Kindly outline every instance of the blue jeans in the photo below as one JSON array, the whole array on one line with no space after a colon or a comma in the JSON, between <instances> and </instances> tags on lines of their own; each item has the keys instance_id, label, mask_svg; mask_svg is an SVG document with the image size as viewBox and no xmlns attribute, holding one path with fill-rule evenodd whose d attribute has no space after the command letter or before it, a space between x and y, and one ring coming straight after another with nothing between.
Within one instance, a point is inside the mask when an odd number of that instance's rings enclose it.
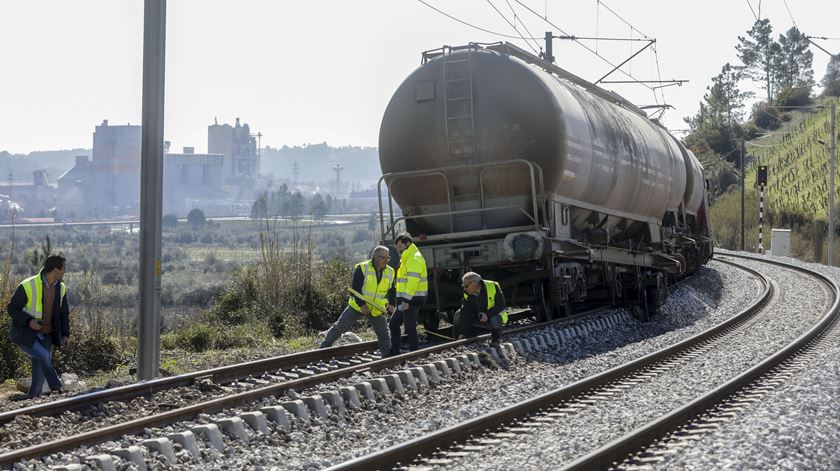
<instances>
[{"instance_id":1,"label":"blue jeans","mask_svg":"<svg viewBox=\"0 0 840 471\"><path fill-rule=\"evenodd\" d=\"M51 352L52 342L51 338L46 337L39 333L35 341L31 347L27 347L21 346L21 348L31 359L32 380L28 393L28 397L36 397L40 395L43 387L44 381L46 380L51 390L57 390L62 388L62 384L53 365L51 358Z\"/></svg>"},{"instance_id":2,"label":"blue jeans","mask_svg":"<svg viewBox=\"0 0 840 471\"><path fill-rule=\"evenodd\" d=\"M345 332L351 328L356 321L363 317L368 319L377 336L381 354L383 357L387 356L391 348L391 344L387 324L386 315L382 314L377 316L364 315L348 305L334 324L330 328L326 334L324 341L321 343L320 348L326 348L332 346L335 341Z\"/></svg>"}]
</instances>

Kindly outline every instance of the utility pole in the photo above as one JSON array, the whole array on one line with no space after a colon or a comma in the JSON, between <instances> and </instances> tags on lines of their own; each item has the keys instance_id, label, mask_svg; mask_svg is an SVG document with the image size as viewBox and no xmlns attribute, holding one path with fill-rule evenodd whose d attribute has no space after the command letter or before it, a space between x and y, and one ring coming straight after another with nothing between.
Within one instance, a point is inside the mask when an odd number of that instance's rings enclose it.
<instances>
[{"instance_id":1,"label":"utility pole","mask_svg":"<svg viewBox=\"0 0 840 471\"><path fill-rule=\"evenodd\" d=\"M161 238L164 108L165 64L166 0L144 0L144 30L142 96L141 179L140 247L139 265L140 269L139 288L139 323L137 360L139 380L152 380L158 375L160 359Z\"/></svg>"},{"instance_id":2,"label":"utility pole","mask_svg":"<svg viewBox=\"0 0 840 471\"><path fill-rule=\"evenodd\" d=\"M741 209L740 216L740 247L741 251L745 251L745 175L744 171L745 159L745 142L743 138L741 140L740 172L741 176L740 194L740 205Z\"/></svg>"},{"instance_id":3,"label":"utility pole","mask_svg":"<svg viewBox=\"0 0 840 471\"><path fill-rule=\"evenodd\" d=\"M835 207L834 203L835 181L836 135L836 103L832 103L831 107L830 130L830 159L829 182L829 225L828 230L829 234L828 239L828 265L833 267L834 231L834 223Z\"/></svg>"}]
</instances>

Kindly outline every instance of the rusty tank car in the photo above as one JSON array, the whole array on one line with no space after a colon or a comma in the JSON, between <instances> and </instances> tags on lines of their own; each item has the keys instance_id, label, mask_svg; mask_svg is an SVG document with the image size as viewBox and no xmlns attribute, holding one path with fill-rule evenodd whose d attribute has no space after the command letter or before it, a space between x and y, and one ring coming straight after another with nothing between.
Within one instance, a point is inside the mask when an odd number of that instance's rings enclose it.
<instances>
[{"instance_id":1,"label":"rusty tank car","mask_svg":"<svg viewBox=\"0 0 840 471\"><path fill-rule=\"evenodd\" d=\"M630 102L508 43L443 48L423 53L422 64L398 87L384 113L379 138L380 163L383 175L378 189L389 204L380 211L383 242L392 241L402 228L414 235L430 269L430 294L423 317L427 329L437 328L439 315L456 309L460 299L460 274L472 270L501 283L510 305L531 305L542 319L570 314L574 304L588 301L630 305L643 319L652 316L664 302L668 283L695 271L712 256L703 170L695 156L661 126ZM397 214L392 198L402 212Z\"/></svg>"}]
</instances>

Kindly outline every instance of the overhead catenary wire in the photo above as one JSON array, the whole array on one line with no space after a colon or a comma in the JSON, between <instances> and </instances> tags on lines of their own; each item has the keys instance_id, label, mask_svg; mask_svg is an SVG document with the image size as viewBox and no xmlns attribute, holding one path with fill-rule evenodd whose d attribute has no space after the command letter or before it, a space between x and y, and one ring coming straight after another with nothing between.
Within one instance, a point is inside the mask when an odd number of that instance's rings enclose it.
<instances>
[{"instance_id":1,"label":"overhead catenary wire","mask_svg":"<svg viewBox=\"0 0 840 471\"><path fill-rule=\"evenodd\" d=\"M494 31L481 27L475 25L460 19L441 10L423 0L417 0L422 4L443 15L453 20L470 27L481 31L501 37L515 39L523 39L519 36L510 35ZM539 38L529 38L532 39L541 39Z\"/></svg>"},{"instance_id":2,"label":"overhead catenary wire","mask_svg":"<svg viewBox=\"0 0 840 471\"><path fill-rule=\"evenodd\" d=\"M749 8L753 15L757 22L759 20L759 16L756 13L750 1L751 0L746 0L747 4L748 4Z\"/></svg>"},{"instance_id":3,"label":"overhead catenary wire","mask_svg":"<svg viewBox=\"0 0 840 471\"><path fill-rule=\"evenodd\" d=\"M596 0L596 16L599 17L600 6L604 8L630 28L631 41L635 40L648 41L652 39L648 35L641 31L601 0ZM664 86L658 86L651 89L653 93L654 101L659 106L661 96L661 102L663 105L667 101L663 90ZM660 63L658 56L658 51L655 44L651 44L651 51L652 55L655 60L658 80L662 80ZM659 114L658 119L665 115L666 107L664 107L659 110ZM634 31L642 35L644 38L634 39L632 36ZM659 94L657 96L657 90L659 90Z\"/></svg>"},{"instance_id":4,"label":"overhead catenary wire","mask_svg":"<svg viewBox=\"0 0 840 471\"><path fill-rule=\"evenodd\" d=\"M525 30L527 32L528 36L533 38L534 36L530 31L527 26L522 20L518 18L518 15L516 11L511 4L509 0L505 0L507 4L511 10L514 16L514 24L515 24L517 20L518 20Z\"/></svg>"},{"instance_id":5,"label":"overhead catenary wire","mask_svg":"<svg viewBox=\"0 0 840 471\"><path fill-rule=\"evenodd\" d=\"M534 53L538 55L537 49L532 46L519 31L514 23L507 19L507 17L493 4L491 0L486 0L489 5L501 16L504 21L508 23L525 43L531 48Z\"/></svg>"},{"instance_id":6,"label":"overhead catenary wire","mask_svg":"<svg viewBox=\"0 0 840 471\"><path fill-rule=\"evenodd\" d=\"M582 47L613 67L617 66L609 60L581 42L575 37L567 33L561 28L546 18L544 18L531 8L520 1L522 0L514 0L519 4L534 15L543 19L548 24L566 36L567 36ZM616 69L626 76L634 80L638 80L635 77L620 69ZM639 82L643 86L653 91L652 87Z\"/></svg>"},{"instance_id":7,"label":"overhead catenary wire","mask_svg":"<svg viewBox=\"0 0 840 471\"><path fill-rule=\"evenodd\" d=\"M796 22L794 18L788 5L786 0L782 0L790 18L794 27L797 27Z\"/></svg>"}]
</instances>

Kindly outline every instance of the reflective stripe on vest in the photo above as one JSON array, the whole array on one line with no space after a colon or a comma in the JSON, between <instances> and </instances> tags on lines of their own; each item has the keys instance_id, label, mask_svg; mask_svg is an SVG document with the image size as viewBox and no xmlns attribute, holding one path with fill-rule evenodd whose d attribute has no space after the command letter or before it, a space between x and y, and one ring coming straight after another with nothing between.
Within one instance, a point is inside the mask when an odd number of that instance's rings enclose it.
<instances>
[{"instance_id":1,"label":"reflective stripe on vest","mask_svg":"<svg viewBox=\"0 0 840 471\"><path fill-rule=\"evenodd\" d=\"M415 297L426 297L428 294L428 283L426 262L422 254L413 243L401 254L400 266L397 272L397 283L396 285L397 297L409 300ZM408 285L410 280L417 281L416 286L410 289Z\"/></svg>"},{"instance_id":2,"label":"reflective stripe on vest","mask_svg":"<svg viewBox=\"0 0 840 471\"><path fill-rule=\"evenodd\" d=\"M23 287L27 298L27 302L23 310L32 318L40 320L43 316L43 283L39 274L22 281L19 285ZM58 312L66 294L66 287L64 283L60 281L60 299L58 305L54 307L54 312ZM35 301L33 306L33 300Z\"/></svg>"},{"instance_id":3,"label":"reflective stripe on vest","mask_svg":"<svg viewBox=\"0 0 840 471\"><path fill-rule=\"evenodd\" d=\"M495 298L497 290L501 291L500 285L494 281L483 280L484 288L487 293L487 309L488 311L495 306ZM502 324L507 324L508 318L507 308L506 308L500 312L502 320ZM468 294L464 292L464 300L468 299Z\"/></svg>"},{"instance_id":4,"label":"reflective stripe on vest","mask_svg":"<svg viewBox=\"0 0 840 471\"><path fill-rule=\"evenodd\" d=\"M356 264L356 268L361 268L364 275L364 283L361 292L367 299L375 301L372 303L366 303L370 310L372 316L376 316L381 315L388 305L387 294L393 283L395 276L395 272L392 267L386 266L382 274L381 280L377 282L377 277L375 268L370 260ZM355 296L350 296L348 303L353 309L360 312L361 308L357 302ZM381 309L383 311L379 311L371 307L372 304Z\"/></svg>"}]
</instances>

